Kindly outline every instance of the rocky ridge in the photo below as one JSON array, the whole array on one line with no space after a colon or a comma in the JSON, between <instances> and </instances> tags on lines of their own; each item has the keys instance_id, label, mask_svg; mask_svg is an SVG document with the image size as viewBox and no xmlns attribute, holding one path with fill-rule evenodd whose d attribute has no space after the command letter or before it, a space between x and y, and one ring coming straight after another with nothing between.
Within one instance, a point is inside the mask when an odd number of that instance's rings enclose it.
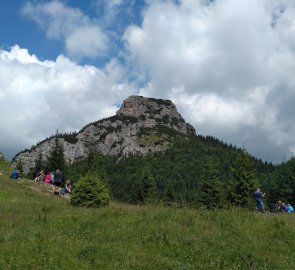
<instances>
[{"instance_id":1,"label":"rocky ridge","mask_svg":"<svg viewBox=\"0 0 295 270\"><path fill-rule=\"evenodd\" d=\"M64 154L67 162L71 163L78 160L84 159L88 154L91 147L105 155L112 155L121 158L122 156L143 155L165 150L176 135L189 137L195 135L195 131L193 127L185 121L177 111L176 107L172 101L159 99L140 97L142 96L129 96L123 103L121 107L114 116L97 121L89 124L76 133L67 136L57 135L64 148ZM54 144L55 136L34 146L29 150L22 151L15 156L13 160L15 165L20 159L25 173L28 173L29 169L35 166L35 162L40 152L45 160Z\"/></svg>"},{"instance_id":2,"label":"rocky ridge","mask_svg":"<svg viewBox=\"0 0 295 270\"><path fill-rule=\"evenodd\" d=\"M4 155L0 152L0 161L5 161L5 159Z\"/></svg>"}]
</instances>

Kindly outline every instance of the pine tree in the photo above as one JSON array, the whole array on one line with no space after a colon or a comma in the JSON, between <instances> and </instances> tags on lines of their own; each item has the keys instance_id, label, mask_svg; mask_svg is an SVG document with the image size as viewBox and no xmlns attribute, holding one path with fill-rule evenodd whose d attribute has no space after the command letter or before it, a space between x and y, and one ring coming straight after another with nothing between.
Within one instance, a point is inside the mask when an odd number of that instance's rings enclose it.
<instances>
[{"instance_id":1,"label":"pine tree","mask_svg":"<svg viewBox=\"0 0 295 270\"><path fill-rule=\"evenodd\" d=\"M48 156L47 155L46 169L52 171L52 170L56 170L58 168L62 171L65 169L66 165L65 157L64 156L64 150L63 146L60 142L58 137L56 136L54 139L54 144Z\"/></svg>"},{"instance_id":2,"label":"pine tree","mask_svg":"<svg viewBox=\"0 0 295 270\"><path fill-rule=\"evenodd\" d=\"M43 157L41 152L39 152L35 161L35 172L37 172L43 169L45 164L44 163Z\"/></svg>"},{"instance_id":3,"label":"pine tree","mask_svg":"<svg viewBox=\"0 0 295 270\"><path fill-rule=\"evenodd\" d=\"M24 177L23 176L23 172L24 173L22 161L21 159L18 159L16 166L16 169L20 172L20 176Z\"/></svg>"},{"instance_id":4,"label":"pine tree","mask_svg":"<svg viewBox=\"0 0 295 270\"><path fill-rule=\"evenodd\" d=\"M204 206L209 209L220 208L224 206L225 198L223 186L221 180L220 182L220 178L217 166L215 160L210 156L206 156L204 159L204 175L201 181L200 182L200 203Z\"/></svg>"},{"instance_id":5,"label":"pine tree","mask_svg":"<svg viewBox=\"0 0 295 270\"><path fill-rule=\"evenodd\" d=\"M234 205L241 207L252 207L254 202L253 197L253 193L258 185L258 181L250 159L249 154L245 151L243 151L237 154L237 158L233 170L233 179L231 182L229 190L229 201Z\"/></svg>"},{"instance_id":6,"label":"pine tree","mask_svg":"<svg viewBox=\"0 0 295 270\"><path fill-rule=\"evenodd\" d=\"M157 197L157 189L155 179L151 172L151 170L147 167L143 167L137 174L134 182L132 188L131 195L133 202L141 204L152 202L155 202Z\"/></svg>"}]
</instances>

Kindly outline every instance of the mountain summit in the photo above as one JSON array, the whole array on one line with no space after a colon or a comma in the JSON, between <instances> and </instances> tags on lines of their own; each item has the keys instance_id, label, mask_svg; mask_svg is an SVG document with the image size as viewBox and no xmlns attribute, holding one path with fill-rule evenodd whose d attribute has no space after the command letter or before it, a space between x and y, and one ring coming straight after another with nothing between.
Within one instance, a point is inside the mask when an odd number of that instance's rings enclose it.
<instances>
[{"instance_id":1,"label":"mountain summit","mask_svg":"<svg viewBox=\"0 0 295 270\"><path fill-rule=\"evenodd\" d=\"M186 123L182 116L178 113L176 107L172 101L152 98L147 98L140 96L129 96L123 103L121 107L114 116L106 118L90 124L81 129L78 133L70 134L58 134L39 143L28 150L22 151L13 158L15 164L20 159L23 166L24 172L27 173L30 168L34 167L37 156L41 153L45 160L54 143L54 139L58 137L64 148L64 154L67 162L72 163L75 161L83 159L88 155L90 149L94 149L105 155L113 155L118 157L134 155L144 155L165 150L176 136L190 137L195 135L195 130L190 124Z\"/></svg>"}]
</instances>

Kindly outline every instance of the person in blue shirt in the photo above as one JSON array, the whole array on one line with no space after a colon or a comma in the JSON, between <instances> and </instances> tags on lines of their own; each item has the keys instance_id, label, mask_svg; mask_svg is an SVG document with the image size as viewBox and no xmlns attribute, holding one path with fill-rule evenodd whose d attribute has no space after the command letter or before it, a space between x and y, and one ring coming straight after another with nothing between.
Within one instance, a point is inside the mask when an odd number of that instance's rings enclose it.
<instances>
[{"instance_id":1,"label":"person in blue shirt","mask_svg":"<svg viewBox=\"0 0 295 270\"><path fill-rule=\"evenodd\" d=\"M262 198L265 196L265 193L262 193L260 190L260 188L256 188L258 189L254 192L254 196L256 205L256 209L261 212L265 212L265 210L263 200Z\"/></svg>"},{"instance_id":2,"label":"person in blue shirt","mask_svg":"<svg viewBox=\"0 0 295 270\"><path fill-rule=\"evenodd\" d=\"M287 212L289 213L293 213L294 212L294 208L289 204L287 204Z\"/></svg>"},{"instance_id":3,"label":"person in blue shirt","mask_svg":"<svg viewBox=\"0 0 295 270\"><path fill-rule=\"evenodd\" d=\"M20 175L18 170L15 170L11 173L10 178L11 178L15 180L19 179Z\"/></svg>"}]
</instances>

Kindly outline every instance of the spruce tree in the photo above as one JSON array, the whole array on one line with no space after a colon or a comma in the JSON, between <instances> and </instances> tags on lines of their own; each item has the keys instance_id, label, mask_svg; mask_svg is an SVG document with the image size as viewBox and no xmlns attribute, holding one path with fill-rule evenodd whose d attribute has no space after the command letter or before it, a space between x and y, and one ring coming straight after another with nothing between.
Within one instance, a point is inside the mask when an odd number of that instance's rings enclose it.
<instances>
[{"instance_id":1,"label":"spruce tree","mask_svg":"<svg viewBox=\"0 0 295 270\"><path fill-rule=\"evenodd\" d=\"M223 186L221 181L220 180L220 176L215 160L210 156L206 156L204 159L204 171L203 176L200 182L200 201L201 205L202 205L209 209L220 208L224 206L225 198Z\"/></svg>"},{"instance_id":2,"label":"spruce tree","mask_svg":"<svg viewBox=\"0 0 295 270\"><path fill-rule=\"evenodd\" d=\"M43 157L41 152L39 152L35 161L35 172L39 172L40 170L44 169L44 164L45 166L44 162Z\"/></svg>"},{"instance_id":3,"label":"spruce tree","mask_svg":"<svg viewBox=\"0 0 295 270\"><path fill-rule=\"evenodd\" d=\"M131 196L134 203L145 204L143 203L155 202L157 198L157 189L155 179L151 172L150 168L146 167L143 167L136 175L134 184L133 182L132 184L131 191Z\"/></svg>"},{"instance_id":4,"label":"spruce tree","mask_svg":"<svg viewBox=\"0 0 295 270\"><path fill-rule=\"evenodd\" d=\"M24 170L23 169L23 165L21 159L18 159L16 166L16 169L19 170L20 174L20 176L24 177L23 176Z\"/></svg>"},{"instance_id":5,"label":"spruce tree","mask_svg":"<svg viewBox=\"0 0 295 270\"><path fill-rule=\"evenodd\" d=\"M253 198L253 193L258 185L257 177L252 165L249 154L245 151L241 151L237 156L232 173L233 173L233 179L230 184L229 193L228 195L230 203L236 206L245 208L253 206L254 201Z\"/></svg>"},{"instance_id":6,"label":"spruce tree","mask_svg":"<svg viewBox=\"0 0 295 270\"><path fill-rule=\"evenodd\" d=\"M80 178L75 189L71 198L71 203L73 206L88 207L93 208L108 205L110 200L109 191L107 187L96 174L90 174Z\"/></svg>"},{"instance_id":7,"label":"spruce tree","mask_svg":"<svg viewBox=\"0 0 295 270\"><path fill-rule=\"evenodd\" d=\"M54 139L54 143L52 148L48 156L47 155L46 169L52 171L57 169L58 168L62 171L65 169L66 165L66 163L64 155L64 150L63 146L60 142L58 137L56 136Z\"/></svg>"}]
</instances>

